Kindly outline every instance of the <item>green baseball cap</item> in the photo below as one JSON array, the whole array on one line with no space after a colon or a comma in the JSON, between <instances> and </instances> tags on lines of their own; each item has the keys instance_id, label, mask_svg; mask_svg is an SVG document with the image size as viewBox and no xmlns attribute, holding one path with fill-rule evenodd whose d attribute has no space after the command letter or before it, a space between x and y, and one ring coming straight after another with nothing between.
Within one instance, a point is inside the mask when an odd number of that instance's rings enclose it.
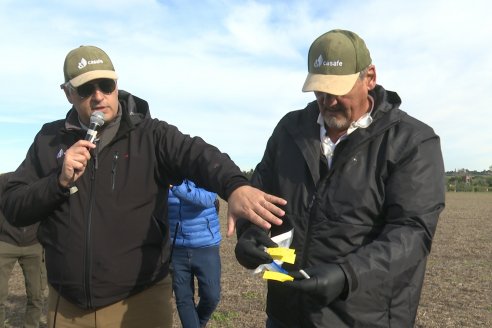
<instances>
[{"instance_id":1,"label":"green baseball cap","mask_svg":"<svg viewBox=\"0 0 492 328\"><path fill-rule=\"evenodd\" d=\"M347 30L336 29L325 33L317 38L310 47L308 55L308 74L302 89L303 92L314 91L325 92L334 95L343 95L348 93L353 87L361 71L368 67L372 62L369 51L366 46L364 41L355 33Z\"/></svg>"},{"instance_id":2,"label":"green baseball cap","mask_svg":"<svg viewBox=\"0 0 492 328\"><path fill-rule=\"evenodd\" d=\"M72 86L77 87L87 82L95 79L106 78L117 80L117 75L113 65L108 55L100 48L93 46L81 46L70 51L67 55L64 62L64 74L65 82L69 82Z\"/></svg>"}]
</instances>

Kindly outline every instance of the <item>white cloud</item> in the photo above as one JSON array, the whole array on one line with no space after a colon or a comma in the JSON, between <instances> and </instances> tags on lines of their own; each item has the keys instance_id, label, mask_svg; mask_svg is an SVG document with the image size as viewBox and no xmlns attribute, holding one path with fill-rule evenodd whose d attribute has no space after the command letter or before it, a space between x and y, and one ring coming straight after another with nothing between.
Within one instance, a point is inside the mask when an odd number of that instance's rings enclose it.
<instances>
[{"instance_id":1,"label":"white cloud","mask_svg":"<svg viewBox=\"0 0 492 328\"><path fill-rule=\"evenodd\" d=\"M230 154L243 169L251 169L261 157L267 140L277 122L286 112L303 107L313 97L300 91L306 72L306 56L310 44L317 36L333 28L352 29L364 38L369 47L378 71L378 80L387 89L397 91L403 99L403 110L434 127L441 137L447 169L466 168L482 170L492 164L491 148L492 138L488 130L490 77L492 44L487 41L492 30L486 23L491 7L487 1L395 1L383 0L365 1L240 1L212 0L200 2L176 1L58 1L30 2L4 1L0 4L0 29L9 33L0 33L0 41L4 46L0 68L0 123L3 127L22 122L24 127L9 132L8 136L22 139L15 153L2 146L19 164L30 142L43 122L63 117L69 106L58 86L63 80L62 65L66 52L82 43L99 45L111 55L120 76L119 86L150 101L152 114L180 127L184 132L199 135ZM0 164L0 172L13 169L12 162ZM0 132L0 137L7 138L6 132Z\"/></svg>"}]
</instances>

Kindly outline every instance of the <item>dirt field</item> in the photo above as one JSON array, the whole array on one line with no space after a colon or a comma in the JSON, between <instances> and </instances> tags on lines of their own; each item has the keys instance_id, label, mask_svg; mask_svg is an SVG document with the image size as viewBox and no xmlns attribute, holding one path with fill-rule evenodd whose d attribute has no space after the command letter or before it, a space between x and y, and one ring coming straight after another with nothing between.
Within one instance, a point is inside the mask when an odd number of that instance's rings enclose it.
<instances>
[{"instance_id":1,"label":"dirt field","mask_svg":"<svg viewBox=\"0 0 492 328\"><path fill-rule=\"evenodd\" d=\"M427 268L427 272L418 313L416 327L492 327L492 193L447 193L447 207L441 216ZM265 284L260 277L251 275L236 262L233 251L236 238L224 238L222 249L222 300L208 327L235 327L253 328L264 327ZM10 293L7 304L7 327L22 327L22 318L25 300L22 274L17 265L10 280ZM221 210L221 218L225 218L226 204L222 203ZM181 327L176 313L174 319L175 323L174 327ZM40 327L47 327L44 315Z\"/></svg>"}]
</instances>

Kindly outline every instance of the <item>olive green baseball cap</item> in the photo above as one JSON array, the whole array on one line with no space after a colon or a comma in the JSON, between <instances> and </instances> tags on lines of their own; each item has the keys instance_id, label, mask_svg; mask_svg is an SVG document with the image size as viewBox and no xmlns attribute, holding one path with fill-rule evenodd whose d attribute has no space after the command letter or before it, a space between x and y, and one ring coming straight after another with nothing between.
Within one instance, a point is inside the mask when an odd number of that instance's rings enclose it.
<instances>
[{"instance_id":1,"label":"olive green baseball cap","mask_svg":"<svg viewBox=\"0 0 492 328\"><path fill-rule=\"evenodd\" d=\"M102 78L107 78L115 80L118 78L113 65L108 55L100 48L93 46L81 46L70 51L67 55L64 62L64 73L65 83L69 81L72 86L77 87L89 81Z\"/></svg>"},{"instance_id":2,"label":"olive green baseball cap","mask_svg":"<svg viewBox=\"0 0 492 328\"><path fill-rule=\"evenodd\" d=\"M348 93L353 87L361 71L368 67L372 62L369 51L366 46L365 42L355 33L347 30L336 29L325 33L317 38L310 47L308 55L308 74L302 89L303 92L314 91L325 92L334 95L343 95Z\"/></svg>"}]
</instances>

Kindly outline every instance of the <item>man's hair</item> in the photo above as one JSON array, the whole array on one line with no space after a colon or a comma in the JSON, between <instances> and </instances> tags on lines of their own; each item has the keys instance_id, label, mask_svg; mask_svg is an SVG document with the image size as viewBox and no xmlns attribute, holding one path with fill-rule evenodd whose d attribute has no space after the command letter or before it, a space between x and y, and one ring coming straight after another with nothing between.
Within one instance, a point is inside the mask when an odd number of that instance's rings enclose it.
<instances>
[{"instance_id":1,"label":"man's hair","mask_svg":"<svg viewBox=\"0 0 492 328\"><path fill-rule=\"evenodd\" d=\"M370 65L368 66L361 71L360 71L359 75L359 79L362 79L360 80L364 79L367 74L367 73L369 69Z\"/></svg>"}]
</instances>

